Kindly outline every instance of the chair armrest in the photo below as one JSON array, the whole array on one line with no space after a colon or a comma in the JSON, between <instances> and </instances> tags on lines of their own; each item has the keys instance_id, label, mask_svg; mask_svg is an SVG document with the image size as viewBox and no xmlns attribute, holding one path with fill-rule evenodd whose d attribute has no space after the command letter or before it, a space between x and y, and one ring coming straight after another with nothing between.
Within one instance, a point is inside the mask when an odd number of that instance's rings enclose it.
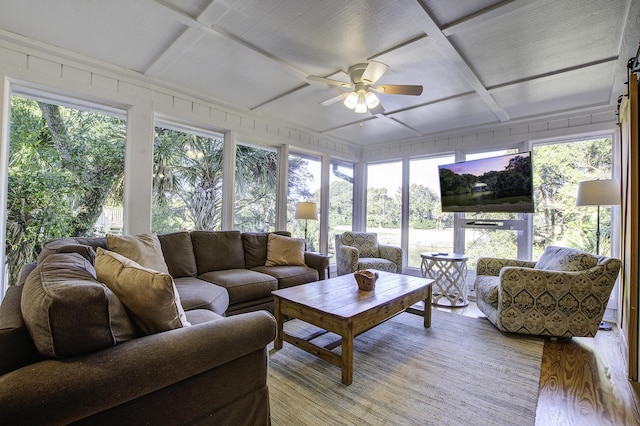
<instances>
[{"instance_id":1,"label":"chair armrest","mask_svg":"<svg viewBox=\"0 0 640 426\"><path fill-rule=\"evenodd\" d=\"M476 275L480 275L499 276L501 269L508 266L517 267L533 268L537 262L531 261L527 261L512 259L485 257L481 257L477 260Z\"/></svg>"},{"instance_id":2,"label":"chair armrest","mask_svg":"<svg viewBox=\"0 0 640 426\"><path fill-rule=\"evenodd\" d=\"M65 424L130 401L260 350L264 351L264 362L267 362L266 346L275 338L276 329L274 317L265 311L259 311L234 316L139 338L94 353L57 360L49 359L15 370L0 377L0 424L11 424L17 419L26 424L40 424L45 423Z\"/></svg>"},{"instance_id":3,"label":"chair armrest","mask_svg":"<svg viewBox=\"0 0 640 426\"><path fill-rule=\"evenodd\" d=\"M388 260L396 264L398 269L398 273L402 273L402 249L396 246L386 245L379 244L379 249L380 257Z\"/></svg>"},{"instance_id":4,"label":"chair armrest","mask_svg":"<svg viewBox=\"0 0 640 426\"><path fill-rule=\"evenodd\" d=\"M342 245L336 248L337 262L336 261L337 275L343 275L348 274L356 271L359 257L359 251L357 248L350 246Z\"/></svg>"},{"instance_id":5,"label":"chair armrest","mask_svg":"<svg viewBox=\"0 0 640 426\"><path fill-rule=\"evenodd\" d=\"M305 252L304 255L305 260L305 264L309 267L318 271L319 279L322 280L326 279L326 270L329 265L329 256L320 253L310 252Z\"/></svg>"}]
</instances>

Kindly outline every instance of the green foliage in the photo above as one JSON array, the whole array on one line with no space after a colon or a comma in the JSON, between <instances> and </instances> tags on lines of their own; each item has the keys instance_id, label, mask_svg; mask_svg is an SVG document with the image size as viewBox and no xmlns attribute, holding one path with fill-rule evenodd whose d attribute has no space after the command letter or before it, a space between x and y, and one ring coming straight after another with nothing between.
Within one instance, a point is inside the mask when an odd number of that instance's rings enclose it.
<instances>
[{"instance_id":1,"label":"green foliage","mask_svg":"<svg viewBox=\"0 0 640 426\"><path fill-rule=\"evenodd\" d=\"M13 96L11 106L10 148L9 154L6 253L10 285L15 284L20 269L24 263L34 260L43 243L50 239L65 236L85 236L93 234L93 227L107 198L117 199L123 175L125 128L123 121L112 117L38 102L34 100Z\"/></svg>"}]
</instances>

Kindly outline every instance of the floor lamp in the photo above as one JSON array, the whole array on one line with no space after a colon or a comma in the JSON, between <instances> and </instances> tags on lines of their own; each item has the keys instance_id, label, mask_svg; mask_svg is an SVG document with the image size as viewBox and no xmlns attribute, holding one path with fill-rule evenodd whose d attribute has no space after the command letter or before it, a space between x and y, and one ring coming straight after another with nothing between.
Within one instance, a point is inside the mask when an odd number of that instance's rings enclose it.
<instances>
[{"instance_id":1,"label":"floor lamp","mask_svg":"<svg viewBox=\"0 0 640 426\"><path fill-rule=\"evenodd\" d=\"M317 207L316 203L312 202L299 202L296 206L295 215L295 219L305 219L305 244L307 240L307 224L308 220L317 220Z\"/></svg>"},{"instance_id":2,"label":"floor lamp","mask_svg":"<svg viewBox=\"0 0 640 426\"><path fill-rule=\"evenodd\" d=\"M579 183L576 201L576 206L597 206L597 220L596 243L596 254L599 255L600 239L600 206L620 205L620 189L619 182L614 179L606 179L604 180L596 180L584 181Z\"/></svg>"}]
</instances>

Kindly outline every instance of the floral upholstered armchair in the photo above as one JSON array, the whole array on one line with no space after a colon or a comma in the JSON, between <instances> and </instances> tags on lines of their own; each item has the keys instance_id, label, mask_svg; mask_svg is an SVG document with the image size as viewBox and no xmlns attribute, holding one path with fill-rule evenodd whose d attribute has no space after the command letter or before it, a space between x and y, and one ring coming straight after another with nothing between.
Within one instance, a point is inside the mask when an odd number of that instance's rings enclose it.
<instances>
[{"instance_id":1,"label":"floral upholstered armchair","mask_svg":"<svg viewBox=\"0 0 640 426\"><path fill-rule=\"evenodd\" d=\"M358 270L367 269L373 269L397 273L402 273L402 248L394 246L379 244L377 240L377 234L373 233L359 232L345 232L344 234L335 234L335 245L337 268L337 275L343 275L352 273Z\"/></svg>"},{"instance_id":2,"label":"floral upholstered armchair","mask_svg":"<svg viewBox=\"0 0 640 426\"><path fill-rule=\"evenodd\" d=\"M564 247L549 246L537 262L492 258L479 258L477 265L475 285L478 307L498 329L506 332L563 337L581 336L593 338L598 330L621 266L619 259L595 255L578 250Z\"/></svg>"}]
</instances>

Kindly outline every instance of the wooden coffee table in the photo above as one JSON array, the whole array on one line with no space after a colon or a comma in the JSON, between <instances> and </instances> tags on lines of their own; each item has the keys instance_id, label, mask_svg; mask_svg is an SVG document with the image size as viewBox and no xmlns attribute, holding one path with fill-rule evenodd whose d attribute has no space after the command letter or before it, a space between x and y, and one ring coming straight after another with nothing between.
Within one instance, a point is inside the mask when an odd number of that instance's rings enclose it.
<instances>
[{"instance_id":1,"label":"wooden coffee table","mask_svg":"<svg viewBox=\"0 0 640 426\"><path fill-rule=\"evenodd\" d=\"M431 312L432 280L423 278L378 271L379 278L373 291L362 291L358 289L354 276L350 274L316 282L273 291L274 299L274 311L277 323L278 331L274 344L274 349L281 349L284 340L342 369L342 384L351 385L353 376L353 343L355 337L403 311L418 302L424 301L424 328L431 326ZM285 317L295 318L324 329L304 339L287 334L283 327ZM312 340L329 331L342 337L338 342L322 347L315 345ZM341 355L331 351L341 344Z\"/></svg>"}]
</instances>

